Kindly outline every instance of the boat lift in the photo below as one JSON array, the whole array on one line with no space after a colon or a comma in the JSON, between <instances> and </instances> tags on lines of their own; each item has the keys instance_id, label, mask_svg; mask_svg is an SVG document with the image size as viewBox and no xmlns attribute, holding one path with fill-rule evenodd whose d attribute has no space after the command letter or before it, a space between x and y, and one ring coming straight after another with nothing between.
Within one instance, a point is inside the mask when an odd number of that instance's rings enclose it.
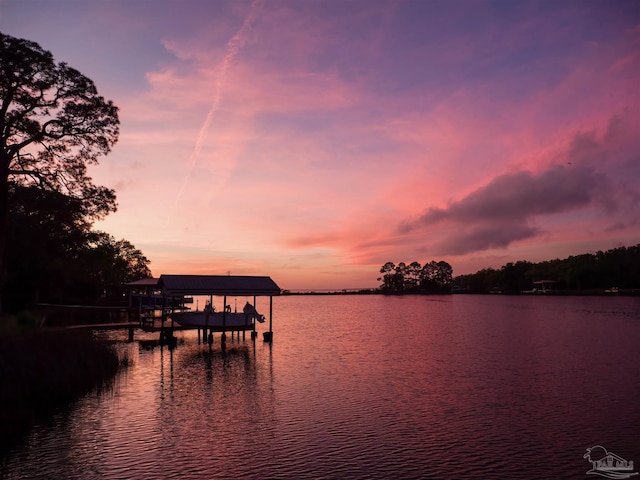
<instances>
[{"instance_id":1,"label":"boat lift","mask_svg":"<svg viewBox=\"0 0 640 480\"><path fill-rule=\"evenodd\" d=\"M166 312L172 308L171 299L178 297L209 296L220 296L224 298L223 305L227 306L227 297L234 296L254 297L254 307L257 296L269 296L269 330L263 333L264 342L272 342L273 336L273 297L281 294L281 288L268 276L242 276L220 275L168 275L162 274L159 279L157 284L162 293L162 327L161 338L172 338L174 326L172 320L169 332L165 331L166 316L172 316ZM226 338L226 329L222 328L223 342ZM206 327L203 331L203 339L207 337ZM257 335L254 329L252 333L252 339ZM233 333L233 325L227 329ZM212 341L211 331L208 338Z\"/></svg>"}]
</instances>

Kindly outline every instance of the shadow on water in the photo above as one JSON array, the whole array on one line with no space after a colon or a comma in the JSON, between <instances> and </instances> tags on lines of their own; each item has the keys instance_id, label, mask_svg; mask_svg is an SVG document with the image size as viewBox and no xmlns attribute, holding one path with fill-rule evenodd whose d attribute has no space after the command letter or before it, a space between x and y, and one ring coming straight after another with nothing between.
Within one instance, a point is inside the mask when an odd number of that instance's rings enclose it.
<instances>
[{"instance_id":1,"label":"shadow on water","mask_svg":"<svg viewBox=\"0 0 640 480\"><path fill-rule=\"evenodd\" d=\"M0 455L17 445L32 425L41 422L47 423L56 412L64 411L78 399L87 394L100 395L112 389L118 372L133 363L132 356L128 350L119 349L98 340L89 331L73 331L55 330L34 332L18 335L0 337L0 431Z\"/></svg>"}]
</instances>

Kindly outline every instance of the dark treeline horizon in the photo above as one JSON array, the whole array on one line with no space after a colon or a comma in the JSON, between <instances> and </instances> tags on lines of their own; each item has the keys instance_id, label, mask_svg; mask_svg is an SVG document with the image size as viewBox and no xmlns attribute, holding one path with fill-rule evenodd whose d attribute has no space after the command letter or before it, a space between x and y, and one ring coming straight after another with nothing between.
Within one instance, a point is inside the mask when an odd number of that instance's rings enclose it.
<instances>
[{"instance_id":1,"label":"dark treeline horizon","mask_svg":"<svg viewBox=\"0 0 640 480\"><path fill-rule=\"evenodd\" d=\"M531 290L535 287L534 282L545 281L553 282L553 289L560 291L577 291L600 290L617 288L621 290L640 288L640 244L629 247L620 247L604 251L576 255L561 259L548 260L535 263L524 260L507 263L498 269L490 268L482 269L475 273L456 276L452 284L453 291L466 291L470 293L483 293L496 292L516 294Z\"/></svg>"},{"instance_id":2,"label":"dark treeline horizon","mask_svg":"<svg viewBox=\"0 0 640 480\"><path fill-rule=\"evenodd\" d=\"M640 244L629 247L620 247L608 250L570 256L566 258L534 262L523 260L507 263L498 269L490 267L479 270L475 273L453 276L453 269L447 262L433 260L422 266L417 260L408 264L404 262L397 263L387 262L380 269L381 276L377 280L381 282L380 291L388 293L446 293L453 292L486 293L496 292L515 294L533 290L538 282L545 281L555 291L601 291L607 289L627 290L640 288Z\"/></svg>"}]
</instances>

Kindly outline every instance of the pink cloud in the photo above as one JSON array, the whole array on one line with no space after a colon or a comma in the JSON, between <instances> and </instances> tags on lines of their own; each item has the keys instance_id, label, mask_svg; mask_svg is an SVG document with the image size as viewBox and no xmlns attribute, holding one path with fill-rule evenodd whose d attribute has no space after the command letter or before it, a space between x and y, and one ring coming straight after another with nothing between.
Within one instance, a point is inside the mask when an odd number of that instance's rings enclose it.
<instances>
[{"instance_id":1,"label":"pink cloud","mask_svg":"<svg viewBox=\"0 0 640 480\"><path fill-rule=\"evenodd\" d=\"M246 5L236 11L234 27L224 26L224 35L200 29L187 36L174 35L164 42L168 56L147 76L148 88L123 100L123 118L133 129L120 140L119 167L108 174L115 184L125 185L120 198L123 213L110 224L150 247L162 237L173 249L184 245L216 251L231 245L257 254L246 264L259 263L258 255L279 257L283 249L296 258L264 266L283 269L294 281L302 281L304 261L315 271L376 265L388 260L425 260L415 257L444 254L462 263L502 257L505 252L532 251L537 241L556 247L575 240L570 225L591 226L594 237L613 239L613 225L630 229L633 224L633 176L626 175L635 164L619 154L635 147L633 122L638 120L638 56L624 43L638 40L628 33L617 42L594 47L557 73L537 62L532 73L507 69L498 76L489 68L517 54L551 19L520 22L503 31L487 28L480 37L461 35L439 50L417 43L403 51L384 50L395 17L391 9L382 16L378 5L361 14L363 18L380 20L384 27L346 44L338 34L343 18L315 17L313 11L299 11L286 3L265 8L242 51L228 69L215 116L202 141L202 151L168 226L158 227L174 203L176 186L184 179L190 156L211 101L226 43L247 13ZM478 69L468 76L384 91L387 79L407 73L392 64L391 53L448 71L466 64ZM236 253L214 254L200 250L174 255L174 264L196 269L243 261ZM512 213L495 207L490 218L491 193L506 192L509 188ZM341 62L341 49L359 53L355 58L375 62L375 67L356 61L354 67ZM606 223L593 206L628 212ZM169 267L160 247L151 250L158 265ZM410 231L396 231L399 221L413 221ZM600 195L603 177L615 187ZM586 183L585 192L571 183L577 177ZM620 131L611 120L614 115L624 119ZM471 208L473 201L483 202L484 209ZM471 213L485 212L482 223ZM568 226L563 229L556 222L561 217ZM449 217L435 223L436 214Z\"/></svg>"}]
</instances>

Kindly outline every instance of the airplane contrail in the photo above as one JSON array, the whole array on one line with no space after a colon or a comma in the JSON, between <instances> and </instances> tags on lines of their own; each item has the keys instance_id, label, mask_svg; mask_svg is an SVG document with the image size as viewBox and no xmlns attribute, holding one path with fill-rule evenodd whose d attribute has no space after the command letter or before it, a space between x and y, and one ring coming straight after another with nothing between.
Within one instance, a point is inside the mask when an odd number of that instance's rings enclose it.
<instances>
[{"instance_id":1,"label":"airplane contrail","mask_svg":"<svg viewBox=\"0 0 640 480\"><path fill-rule=\"evenodd\" d=\"M168 225L171 217L197 163L206 134L213 120L215 114L219 107L228 69L244 44L247 32L255 21L262 6L264 0L254 0L251 5L250 10L241 27L227 43L225 56L219 66L215 84L213 99L205 120L199 131L194 148L189 158L187 173L183 180L181 187L167 216L166 225Z\"/></svg>"}]
</instances>

